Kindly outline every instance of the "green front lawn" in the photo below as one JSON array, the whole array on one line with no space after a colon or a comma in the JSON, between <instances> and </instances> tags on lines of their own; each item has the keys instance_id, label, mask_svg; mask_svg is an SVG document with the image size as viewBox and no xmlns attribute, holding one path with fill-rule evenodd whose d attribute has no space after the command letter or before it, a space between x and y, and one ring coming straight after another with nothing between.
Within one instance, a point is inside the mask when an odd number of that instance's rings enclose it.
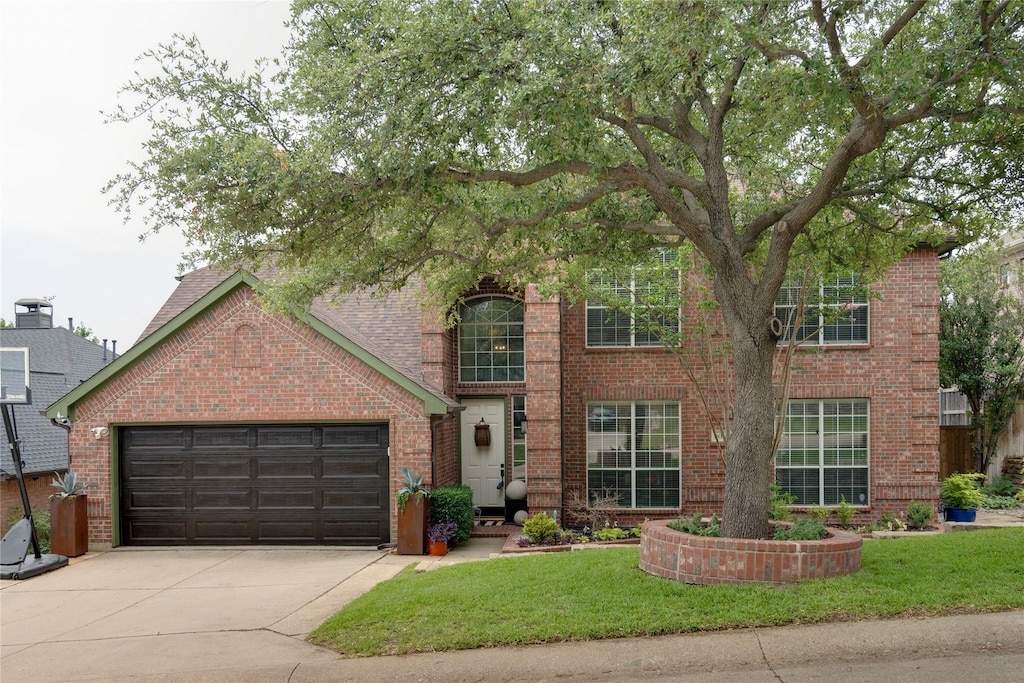
<instances>
[{"instance_id":1,"label":"green front lawn","mask_svg":"<svg viewBox=\"0 0 1024 683\"><path fill-rule=\"evenodd\" d=\"M1002 529L864 541L862 571L855 575L777 586L691 586L647 575L638 569L638 548L630 547L525 556L461 564L417 574L410 568L347 605L312 634L310 640L352 657L542 642L684 632L794 623L1024 608L1024 529Z\"/></svg>"}]
</instances>

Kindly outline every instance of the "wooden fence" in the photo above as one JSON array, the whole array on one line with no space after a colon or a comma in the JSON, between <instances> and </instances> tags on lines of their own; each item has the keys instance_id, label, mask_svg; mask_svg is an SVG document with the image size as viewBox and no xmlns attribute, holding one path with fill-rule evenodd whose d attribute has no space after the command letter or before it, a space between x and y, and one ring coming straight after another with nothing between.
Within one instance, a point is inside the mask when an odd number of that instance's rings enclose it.
<instances>
[{"instance_id":1,"label":"wooden fence","mask_svg":"<svg viewBox=\"0 0 1024 683\"><path fill-rule=\"evenodd\" d=\"M1020 485L1024 482L1024 473L1019 469L1024 458L1024 400L1018 402L1016 413L999 439L997 449L1001 474L1009 476Z\"/></svg>"},{"instance_id":2,"label":"wooden fence","mask_svg":"<svg viewBox=\"0 0 1024 683\"><path fill-rule=\"evenodd\" d=\"M967 472L976 471L974 459L971 446L973 438L972 428L968 426L941 426L940 431L939 449L940 455L940 479L944 479L951 474L959 472Z\"/></svg>"}]
</instances>

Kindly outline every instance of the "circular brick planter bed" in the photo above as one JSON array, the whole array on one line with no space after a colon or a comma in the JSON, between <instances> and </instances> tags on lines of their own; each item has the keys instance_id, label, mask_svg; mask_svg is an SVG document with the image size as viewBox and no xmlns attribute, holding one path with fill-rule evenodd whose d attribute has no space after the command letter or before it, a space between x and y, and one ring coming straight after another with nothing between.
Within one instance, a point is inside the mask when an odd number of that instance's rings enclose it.
<instances>
[{"instance_id":1,"label":"circular brick planter bed","mask_svg":"<svg viewBox=\"0 0 1024 683\"><path fill-rule=\"evenodd\" d=\"M642 526L640 569L651 574L691 584L750 583L782 583L811 578L820 578L854 573L860 570L862 541L858 535L828 527L829 537L815 541L778 541L696 536L671 529L667 526L668 520L648 521Z\"/></svg>"}]
</instances>

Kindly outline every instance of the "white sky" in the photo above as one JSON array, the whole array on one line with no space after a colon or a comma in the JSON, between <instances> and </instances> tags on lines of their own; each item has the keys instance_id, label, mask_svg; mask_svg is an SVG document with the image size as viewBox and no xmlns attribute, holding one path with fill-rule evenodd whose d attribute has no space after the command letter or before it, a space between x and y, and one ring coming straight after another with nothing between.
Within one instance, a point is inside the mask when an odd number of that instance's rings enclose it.
<instances>
[{"instance_id":1,"label":"white sky","mask_svg":"<svg viewBox=\"0 0 1024 683\"><path fill-rule=\"evenodd\" d=\"M118 90L136 73L136 56L169 40L174 33L196 34L211 57L229 61L234 69L249 71L256 58L279 56L289 35L283 25L289 16L289 3L281 1L74 0L66 3L43 0L0 0L0 301L0 317L13 322L16 299L53 297L54 325L67 327L69 317L90 327L98 338L116 339L118 353L128 350L174 289L184 241L180 234L164 233L140 242L144 228L137 215L127 226L101 191L109 179L126 169L127 159L139 160L148 130L144 122L104 124L103 111L113 111L118 103Z\"/></svg>"}]
</instances>

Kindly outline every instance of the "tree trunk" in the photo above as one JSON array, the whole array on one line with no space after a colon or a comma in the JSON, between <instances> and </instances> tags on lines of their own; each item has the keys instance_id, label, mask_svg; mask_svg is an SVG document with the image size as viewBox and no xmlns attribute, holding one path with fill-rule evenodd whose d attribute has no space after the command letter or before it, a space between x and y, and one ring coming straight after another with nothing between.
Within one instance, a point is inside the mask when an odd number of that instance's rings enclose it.
<instances>
[{"instance_id":1,"label":"tree trunk","mask_svg":"<svg viewBox=\"0 0 1024 683\"><path fill-rule=\"evenodd\" d=\"M772 447L775 425L775 400L773 382L773 369L776 353L776 340L770 333L770 321L774 313L772 309L762 310L757 306L751 293L731 291L736 282L726 283L720 275L716 282L716 293L730 337L735 385L733 416L726 452L726 475L722 530L724 536L738 538L767 538L770 532L769 517L770 488L774 479L772 468Z\"/></svg>"}]
</instances>

